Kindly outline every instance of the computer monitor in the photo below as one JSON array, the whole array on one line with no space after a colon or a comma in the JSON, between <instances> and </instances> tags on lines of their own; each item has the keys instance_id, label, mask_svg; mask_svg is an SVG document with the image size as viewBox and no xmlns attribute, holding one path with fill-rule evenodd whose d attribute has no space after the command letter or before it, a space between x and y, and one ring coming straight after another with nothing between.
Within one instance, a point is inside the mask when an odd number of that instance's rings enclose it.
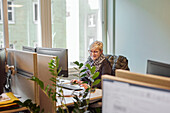
<instances>
[{"instance_id":1,"label":"computer monitor","mask_svg":"<svg viewBox=\"0 0 170 113\"><path fill-rule=\"evenodd\" d=\"M62 75L64 76L62 77L68 77L68 50L67 49L59 48L50 48L36 47L36 50L38 54L42 54L49 55L58 56L59 60L60 59L59 63L59 67L62 67L62 71L60 72L59 76Z\"/></svg>"},{"instance_id":2,"label":"computer monitor","mask_svg":"<svg viewBox=\"0 0 170 113\"><path fill-rule=\"evenodd\" d=\"M36 48L33 47L23 46L22 49L24 51L36 52Z\"/></svg>"},{"instance_id":3,"label":"computer monitor","mask_svg":"<svg viewBox=\"0 0 170 113\"><path fill-rule=\"evenodd\" d=\"M150 60L148 60L147 63L147 74L151 74L158 75L166 77L170 77L170 64L168 64L156 61Z\"/></svg>"},{"instance_id":4,"label":"computer monitor","mask_svg":"<svg viewBox=\"0 0 170 113\"><path fill-rule=\"evenodd\" d=\"M5 48L0 48L0 94L3 93L3 88L5 84L6 80L5 66L6 56L5 52Z\"/></svg>"}]
</instances>

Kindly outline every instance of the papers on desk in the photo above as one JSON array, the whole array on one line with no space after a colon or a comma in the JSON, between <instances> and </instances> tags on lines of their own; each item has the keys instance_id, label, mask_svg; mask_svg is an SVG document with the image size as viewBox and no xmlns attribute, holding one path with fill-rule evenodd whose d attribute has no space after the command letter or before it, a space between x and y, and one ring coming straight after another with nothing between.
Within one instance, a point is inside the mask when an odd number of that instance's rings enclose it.
<instances>
[{"instance_id":1,"label":"papers on desk","mask_svg":"<svg viewBox=\"0 0 170 113\"><path fill-rule=\"evenodd\" d=\"M70 83L70 80L60 79L59 82L63 84L67 84Z\"/></svg>"},{"instance_id":2,"label":"papers on desk","mask_svg":"<svg viewBox=\"0 0 170 113\"><path fill-rule=\"evenodd\" d=\"M16 103L12 103L16 100L20 100L14 96L12 92L7 92L9 93L5 93L1 94L0 105L0 111L10 109L17 108L20 106Z\"/></svg>"},{"instance_id":3,"label":"papers on desk","mask_svg":"<svg viewBox=\"0 0 170 113\"><path fill-rule=\"evenodd\" d=\"M9 95L8 97L6 93L4 93L0 95L0 102L11 100L9 97Z\"/></svg>"}]
</instances>

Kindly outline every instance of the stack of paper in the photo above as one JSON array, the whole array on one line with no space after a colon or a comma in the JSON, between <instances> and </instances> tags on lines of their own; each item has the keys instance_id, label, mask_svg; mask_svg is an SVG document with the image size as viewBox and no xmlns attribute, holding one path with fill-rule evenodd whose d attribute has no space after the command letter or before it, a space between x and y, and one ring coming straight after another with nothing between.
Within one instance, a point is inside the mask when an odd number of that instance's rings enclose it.
<instances>
[{"instance_id":1,"label":"stack of paper","mask_svg":"<svg viewBox=\"0 0 170 113\"><path fill-rule=\"evenodd\" d=\"M0 95L0 111L12 109L18 108L20 106L16 103L12 103L16 100L20 100L14 96L12 92L7 92L9 93L4 93Z\"/></svg>"}]
</instances>

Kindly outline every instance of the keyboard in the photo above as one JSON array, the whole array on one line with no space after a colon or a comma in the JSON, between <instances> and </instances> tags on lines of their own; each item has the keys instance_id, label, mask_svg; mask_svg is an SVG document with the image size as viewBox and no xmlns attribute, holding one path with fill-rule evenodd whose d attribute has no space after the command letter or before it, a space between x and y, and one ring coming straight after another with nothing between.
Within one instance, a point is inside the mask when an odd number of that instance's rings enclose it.
<instances>
[{"instance_id":1,"label":"keyboard","mask_svg":"<svg viewBox=\"0 0 170 113\"><path fill-rule=\"evenodd\" d=\"M77 85L65 84L59 84L59 86L61 86L66 89L75 90L80 90L84 89L84 88Z\"/></svg>"}]
</instances>

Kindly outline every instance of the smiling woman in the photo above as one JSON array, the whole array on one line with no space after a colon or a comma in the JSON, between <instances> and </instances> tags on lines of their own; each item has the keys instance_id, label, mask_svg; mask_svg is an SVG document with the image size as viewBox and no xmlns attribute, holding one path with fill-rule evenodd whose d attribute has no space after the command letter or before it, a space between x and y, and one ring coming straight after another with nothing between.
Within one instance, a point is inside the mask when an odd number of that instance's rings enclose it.
<instances>
[{"instance_id":1,"label":"smiling woman","mask_svg":"<svg viewBox=\"0 0 170 113\"><path fill-rule=\"evenodd\" d=\"M95 60L101 56L102 53L103 55L103 43L99 41L97 41L93 42L90 46L90 51L89 49L90 56L92 60Z\"/></svg>"}]
</instances>

